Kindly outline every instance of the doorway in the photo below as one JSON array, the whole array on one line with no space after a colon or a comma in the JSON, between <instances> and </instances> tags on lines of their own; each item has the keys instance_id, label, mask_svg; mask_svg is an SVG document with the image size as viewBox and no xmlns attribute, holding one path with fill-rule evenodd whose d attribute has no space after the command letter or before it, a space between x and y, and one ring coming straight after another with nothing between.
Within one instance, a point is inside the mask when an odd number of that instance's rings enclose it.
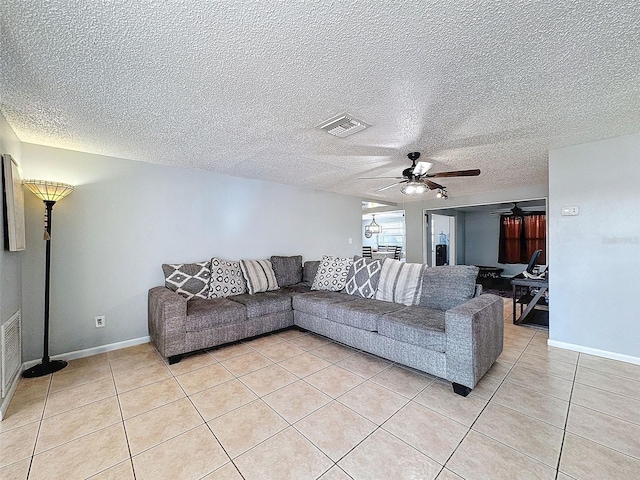
<instances>
[{"instance_id":1,"label":"doorway","mask_svg":"<svg viewBox=\"0 0 640 480\"><path fill-rule=\"evenodd\" d=\"M456 265L456 220L455 216L436 214L431 214L431 221L429 222L427 236L430 237L430 255L427 257L430 259L429 266L435 266Z\"/></svg>"},{"instance_id":2,"label":"doorway","mask_svg":"<svg viewBox=\"0 0 640 480\"><path fill-rule=\"evenodd\" d=\"M397 210L395 211L387 211L375 213L362 214L362 245L371 247L373 252L383 256L393 258L395 254L396 247L401 247L400 260L404 261L406 254L406 231L404 210ZM367 227L371 225L375 216L375 223L380 226L381 231L367 236Z\"/></svg>"}]
</instances>

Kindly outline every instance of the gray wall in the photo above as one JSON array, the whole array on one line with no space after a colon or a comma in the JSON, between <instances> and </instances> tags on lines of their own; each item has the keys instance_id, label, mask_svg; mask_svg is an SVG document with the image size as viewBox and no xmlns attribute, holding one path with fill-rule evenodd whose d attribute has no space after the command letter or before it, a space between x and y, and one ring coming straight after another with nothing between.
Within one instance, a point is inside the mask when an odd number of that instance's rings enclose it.
<instances>
[{"instance_id":1,"label":"gray wall","mask_svg":"<svg viewBox=\"0 0 640 480\"><path fill-rule=\"evenodd\" d=\"M550 298L550 339L557 341L640 358L640 327L638 302L640 259L640 133L551 151L549 157ZM561 216L562 206L579 206L579 216Z\"/></svg>"},{"instance_id":2,"label":"gray wall","mask_svg":"<svg viewBox=\"0 0 640 480\"><path fill-rule=\"evenodd\" d=\"M22 166L25 176L76 184L75 191L55 205L53 217L52 250L51 355L147 336L147 292L150 287L163 284L162 263L202 261L216 255L231 260L264 258L274 254L302 254L305 260L319 259L323 254L350 256L360 252L361 202L359 198L253 180L236 178L207 172L168 167L29 144L22 144ZM44 253L43 230L43 203L26 191L27 249L24 256L23 297L24 360L36 359L41 355ZM94 316L105 314L106 328L95 329Z\"/></svg>"},{"instance_id":3,"label":"gray wall","mask_svg":"<svg viewBox=\"0 0 640 480\"><path fill-rule=\"evenodd\" d=\"M4 250L3 239L0 238L0 279L0 325L10 318L22 306L22 264L23 252L11 252ZM3 115L0 113L0 154L10 154L19 165L21 164L21 143L6 121ZM0 208L0 225L4 224L3 214L4 216L3 208Z\"/></svg>"},{"instance_id":4,"label":"gray wall","mask_svg":"<svg viewBox=\"0 0 640 480\"><path fill-rule=\"evenodd\" d=\"M466 257L468 264L479 265L496 266L504 269L502 276L512 276L520 273L526 268L526 264L502 264L498 263L500 219L500 215L493 215L489 212L467 212L466 216L467 240L465 247Z\"/></svg>"},{"instance_id":5,"label":"gray wall","mask_svg":"<svg viewBox=\"0 0 640 480\"><path fill-rule=\"evenodd\" d=\"M428 263L424 257L423 220L423 210L435 209L450 208L461 206L508 202L530 199L543 198L548 196L549 190L547 185L533 185L533 186L504 190L464 196L453 196L444 201L436 198L427 197L423 200L404 204L407 236L407 262L420 263ZM471 238L468 231L466 237Z\"/></svg>"}]
</instances>

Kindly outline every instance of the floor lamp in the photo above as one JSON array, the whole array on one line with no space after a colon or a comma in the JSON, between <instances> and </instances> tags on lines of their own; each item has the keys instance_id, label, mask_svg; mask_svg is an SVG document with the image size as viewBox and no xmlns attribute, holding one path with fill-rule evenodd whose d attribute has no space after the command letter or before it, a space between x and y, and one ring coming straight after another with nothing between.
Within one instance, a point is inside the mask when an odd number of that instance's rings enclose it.
<instances>
[{"instance_id":1,"label":"floor lamp","mask_svg":"<svg viewBox=\"0 0 640 480\"><path fill-rule=\"evenodd\" d=\"M39 377L53 373L67 367L67 362L60 360L51 361L49 357L49 308L50 286L50 266L51 244L51 235L52 213L54 204L59 200L63 198L73 191L74 187L67 184L36 180L26 180L22 182L26 187L43 201L45 205L45 226L44 239L46 243L45 278L44 326L44 336L43 357L41 363L23 372L23 377L28 378Z\"/></svg>"}]
</instances>

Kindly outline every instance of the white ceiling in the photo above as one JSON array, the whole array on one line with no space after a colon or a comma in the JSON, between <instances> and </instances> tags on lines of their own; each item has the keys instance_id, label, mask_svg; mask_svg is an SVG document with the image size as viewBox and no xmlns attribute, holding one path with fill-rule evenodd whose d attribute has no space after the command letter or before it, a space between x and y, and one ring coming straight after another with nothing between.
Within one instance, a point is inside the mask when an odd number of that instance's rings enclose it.
<instances>
[{"instance_id":1,"label":"white ceiling","mask_svg":"<svg viewBox=\"0 0 640 480\"><path fill-rule=\"evenodd\" d=\"M328 0L300 1L208 1L204 0L88 2L81 0L0 0L1 55L0 62L0 109L22 141L168 165L181 166L391 201L408 200L397 187L378 194L374 191L392 180L357 180L363 176L396 176L409 165L405 154L416 149L435 163L432 172L480 167L480 177L441 180L451 196L547 182L548 149L640 131L640 3L636 0L568 1L563 0L350 2ZM373 127L343 140L315 128L322 120L347 111Z\"/></svg>"}]
</instances>

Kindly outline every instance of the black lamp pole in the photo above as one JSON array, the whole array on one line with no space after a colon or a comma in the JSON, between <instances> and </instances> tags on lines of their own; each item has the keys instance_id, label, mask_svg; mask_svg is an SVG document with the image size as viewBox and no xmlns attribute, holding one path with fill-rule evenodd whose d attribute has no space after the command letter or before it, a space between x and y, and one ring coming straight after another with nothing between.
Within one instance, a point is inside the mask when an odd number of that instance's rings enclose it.
<instances>
[{"instance_id":1,"label":"black lamp pole","mask_svg":"<svg viewBox=\"0 0 640 480\"><path fill-rule=\"evenodd\" d=\"M59 371L67 366L67 362L60 360L51 361L49 355L49 327L50 283L50 269L52 212L55 201L44 200L46 211L45 235L46 247L45 272L45 290L44 313L44 336L43 357L41 363L23 372L23 377L28 378L40 377L46 375Z\"/></svg>"}]
</instances>

